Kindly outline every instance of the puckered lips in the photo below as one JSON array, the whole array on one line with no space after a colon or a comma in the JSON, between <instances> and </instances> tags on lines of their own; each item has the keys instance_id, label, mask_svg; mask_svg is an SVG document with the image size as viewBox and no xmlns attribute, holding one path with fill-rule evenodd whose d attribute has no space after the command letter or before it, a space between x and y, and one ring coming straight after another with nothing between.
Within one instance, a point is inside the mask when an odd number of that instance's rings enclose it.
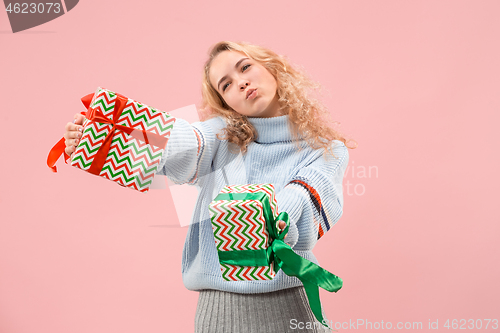
<instances>
[{"instance_id":1,"label":"puckered lips","mask_svg":"<svg viewBox=\"0 0 500 333\"><path fill-rule=\"evenodd\" d=\"M251 99L255 98L257 94L256 91L258 89L254 88L253 88L248 90L246 95L246 99Z\"/></svg>"}]
</instances>

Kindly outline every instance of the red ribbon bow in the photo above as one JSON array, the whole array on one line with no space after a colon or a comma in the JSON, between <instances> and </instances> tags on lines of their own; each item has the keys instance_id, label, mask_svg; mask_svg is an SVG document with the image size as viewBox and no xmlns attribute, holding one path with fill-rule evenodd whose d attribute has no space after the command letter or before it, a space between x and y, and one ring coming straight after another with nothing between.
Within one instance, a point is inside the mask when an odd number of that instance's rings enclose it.
<instances>
[{"instance_id":1,"label":"red ribbon bow","mask_svg":"<svg viewBox=\"0 0 500 333\"><path fill-rule=\"evenodd\" d=\"M93 123L95 122L112 124L113 126L96 154L90 167L87 171L95 175L99 175L106 160L114 134L113 133L118 129L132 136L137 139L160 148L164 149L167 143L168 138L144 130L117 124L116 123L120 117L129 99L124 96L117 93L115 103L112 119L107 118L99 111L90 107L94 94L89 94L81 98L83 104L87 108L87 112L80 112ZM62 138L50 151L47 160L47 165L51 168L53 172L58 172L55 164L61 155L64 154L66 163L70 156L65 153L65 138Z\"/></svg>"}]
</instances>

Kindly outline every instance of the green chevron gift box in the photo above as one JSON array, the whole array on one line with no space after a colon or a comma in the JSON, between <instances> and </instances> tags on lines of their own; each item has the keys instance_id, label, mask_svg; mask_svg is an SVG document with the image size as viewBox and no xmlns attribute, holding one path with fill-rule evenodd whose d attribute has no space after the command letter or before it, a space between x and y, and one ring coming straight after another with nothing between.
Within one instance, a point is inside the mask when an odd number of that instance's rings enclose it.
<instances>
[{"instance_id":1,"label":"green chevron gift box","mask_svg":"<svg viewBox=\"0 0 500 333\"><path fill-rule=\"evenodd\" d=\"M284 274L298 278L303 284L311 309L316 319L326 327L329 327L323 320L321 303L319 296L319 287L331 292L336 292L341 288L343 283L342 279L312 262L298 255L284 240L290 228L290 219L287 212L278 212L274 186L270 184L247 184L243 185L232 185L224 187L214 200L209 205L209 209L218 257L223 279L227 281L272 280L280 269ZM278 225L282 221L286 224L285 228L281 230Z\"/></svg>"},{"instance_id":2,"label":"green chevron gift box","mask_svg":"<svg viewBox=\"0 0 500 333\"><path fill-rule=\"evenodd\" d=\"M273 184L247 184L243 185L230 185L223 188L218 196L210 203L209 208L215 242L220 261L227 251L243 251L256 257L262 262L262 266L248 266L231 264L220 262L220 266L223 279L229 281L258 280L272 280L276 274L274 264L268 256L267 250L270 246L271 240L267 223L273 223L278 214L278 209L275 194L275 190ZM264 210L268 207L268 213Z\"/></svg>"},{"instance_id":3,"label":"green chevron gift box","mask_svg":"<svg viewBox=\"0 0 500 333\"><path fill-rule=\"evenodd\" d=\"M165 112L160 111L134 100L104 88L98 87L95 93L83 97L82 101L88 111L81 113L85 115L82 137L70 159L64 152L67 163L88 172L114 181L123 186L143 192L148 191L158 167L175 122L175 118ZM53 147L49 155L47 164L56 172L55 163L64 150L64 137Z\"/></svg>"}]
</instances>

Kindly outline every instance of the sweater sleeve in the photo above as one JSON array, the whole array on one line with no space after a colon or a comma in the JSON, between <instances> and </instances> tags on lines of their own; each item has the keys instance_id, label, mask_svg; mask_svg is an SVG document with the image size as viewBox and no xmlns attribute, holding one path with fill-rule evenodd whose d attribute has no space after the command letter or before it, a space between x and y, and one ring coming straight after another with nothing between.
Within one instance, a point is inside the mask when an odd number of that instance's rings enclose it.
<instances>
[{"instance_id":1,"label":"sweater sleeve","mask_svg":"<svg viewBox=\"0 0 500 333\"><path fill-rule=\"evenodd\" d=\"M294 250L311 250L317 242L340 218L343 212L343 197L342 182L349 158L347 147L341 141L335 140L332 147L335 157L329 155L325 158L324 154L300 169L277 195L277 199L279 211L285 211L289 214L290 226L286 241Z\"/></svg>"},{"instance_id":2,"label":"sweater sleeve","mask_svg":"<svg viewBox=\"0 0 500 333\"><path fill-rule=\"evenodd\" d=\"M212 162L216 154L220 141L215 135L226 125L222 117L215 117L202 122L197 122L190 125L186 120L179 118L176 119L165 150L156 173L167 176L170 180L176 184L183 184L196 185L201 177L211 172Z\"/></svg>"}]
</instances>

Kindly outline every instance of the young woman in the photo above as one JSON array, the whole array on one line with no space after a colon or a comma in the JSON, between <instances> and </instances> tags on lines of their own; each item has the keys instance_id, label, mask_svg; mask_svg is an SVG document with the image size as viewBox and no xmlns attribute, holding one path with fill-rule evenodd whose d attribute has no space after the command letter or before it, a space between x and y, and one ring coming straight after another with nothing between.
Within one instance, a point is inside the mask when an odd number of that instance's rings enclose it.
<instances>
[{"instance_id":1,"label":"young woman","mask_svg":"<svg viewBox=\"0 0 500 333\"><path fill-rule=\"evenodd\" d=\"M311 311L302 283L295 277L286 276L281 269L272 280L252 281L226 281L222 279L208 208L209 204L225 185L273 183L275 189L279 212L287 212L290 219L290 228L285 240L297 254L317 264L317 260L312 252L314 245L341 217L343 209L342 181L348 161L347 140L326 123L327 112L322 104L309 95L317 86L300 71L292 67L286 59L268 49L256 45L223 41L213 45L204 68L202 90L204 120L193 124L177 118L157 173L165 175L175 183L196 185L200 190L183 250L182 267L183 281L187 289L200 292L195 317L195 332L332 332L317 321ZM66 125L66 154L72 154L79 140L84 116L77 114L74 122ZM238 165L238 156L243 156ZM324 267L335 272L334 268Z\"/></svg>"}]
</instances>

